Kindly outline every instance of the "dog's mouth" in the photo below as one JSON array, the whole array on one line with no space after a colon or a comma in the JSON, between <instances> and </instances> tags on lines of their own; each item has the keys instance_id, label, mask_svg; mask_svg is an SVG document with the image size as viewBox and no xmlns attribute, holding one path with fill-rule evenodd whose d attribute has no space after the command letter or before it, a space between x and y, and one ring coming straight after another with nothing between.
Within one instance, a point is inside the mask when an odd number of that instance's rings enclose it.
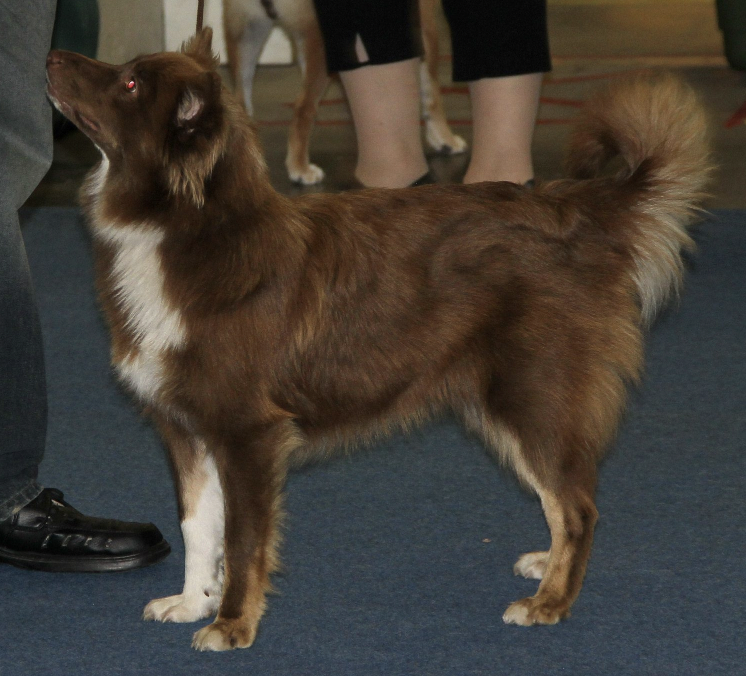
<instances>
[{"instance_id":1,"label":"dog's mouth","mask_svg":"<svg viewBox=\"0 0 746 676\"><path fill-rule=\"evenodd\" d=\"M100 131L100 126L95 121L79 112L76 112L76 117L80 123L90 131L95 133Z\"/></svg>"},{"instance_id":2,"label":"dog's mouth","mask_svg":"<svg viewBox=\"0 0 746 676\"><path fill-rule=\"evenodd\" d=\"M53 84L48 77L47 82L47 96L56 108L67 118L78 126L84 132L96 133L100 131L100 125L94 120L61 99Z\"/></svg>"}]
</instances>

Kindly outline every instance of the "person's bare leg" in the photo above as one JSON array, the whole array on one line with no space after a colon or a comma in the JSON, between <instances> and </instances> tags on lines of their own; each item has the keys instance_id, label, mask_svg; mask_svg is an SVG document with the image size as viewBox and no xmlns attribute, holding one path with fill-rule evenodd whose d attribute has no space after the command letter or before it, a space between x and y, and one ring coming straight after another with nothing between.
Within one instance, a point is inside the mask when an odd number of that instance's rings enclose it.
<instances>
[{"instance_id":1,"label":"person's bare leg","mask_svg":"<svg viewBox=\"0 0 746 676\"><path fill-rule=\"evenodd\" d=\"M509 181L522 184L534 177L532 158L532 142L538 109L543 72L524 75L481 79L469 83L472 110L473 130L472 152L469 166L464 179L464 184L484 181Z\"/></svg>"},{"instance_id":2,"label":"person's bare leg","mask_svg":"<svg viewBox=\"0 0 746 676\"><path fill-rule=\"evenodd\" d=\"M353 70L341 72L340 77L348 99L356 132L358 148L358 156L355 176L363 185L371 187L404 187L422 177L428 170L421 139L419 89L419 59L410 59L403 61L381 65L369 65Z\"/></svg>"}]
</instances>

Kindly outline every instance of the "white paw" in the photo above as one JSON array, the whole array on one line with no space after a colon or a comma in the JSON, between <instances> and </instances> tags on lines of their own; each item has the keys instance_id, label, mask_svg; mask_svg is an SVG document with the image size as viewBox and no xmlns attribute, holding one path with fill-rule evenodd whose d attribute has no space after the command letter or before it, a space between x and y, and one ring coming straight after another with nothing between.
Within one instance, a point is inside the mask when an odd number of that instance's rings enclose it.
<instances>
[{"instance_id":1,"label":"white paw","mask_svg":"<svg viewBox=\"0 0 746 676\"><path fill-rule=\"evenodd\" d=\"M502 619L507 624L512 624L520 626L530 626L534 623L528 619L529 610L525 603L519 602L515 602L508 607L505 612Z\"/></svg>"},{"instance_id":2,"label":"white paw","mask_svg":"<svg viewBox=\"0 0 746 676\"><path fill-rule=\"evenodd\" d=\"M180 594L163 598L155 599L148 603L143 612L143 619L165 622L183 623L196 621L213 615L217 612L220 602L220 596L217 594L209 596L202 594L202 596Z\"/></svg>"},{"instance_id":3,"label":"white paw","mask_svg":"<svg viewBox=\"0 0 746 676\"><path fill-rule=\"evenodd\" d=\"M447 133L443 133L435 125L429 122L426 125L426 130L425 134L428 145L434 150L440 153L451 155L461 154L467 150L467 144L462 137L452 134L449 129Z\"/></svg>"},{"instance_id":4,"label":"white paw","mask_svg":"<svg viewBox=\"0 0 746 676\"><path fill-rule=\"evenodd\" d=\"M546 625L552 625L569 616L569 603L566 598L549 596L540 592L536 596L527 598L514 602L508 607L503 616L503 621L507 624L513 624L521 626Z\"/></svg>"},{"instance_id":5,"label":"white paw","mask_svg":"<svg viewBox=\"0 0 746 676\"><path fill-rule=\"evenodd\" d=\"M304 185L314 185L319 183L324 179L325 173L321 168L313 164L309 164L308 166L299 168L288 168L289 177L292 182Z\"/></svg>"},{"instance_id":6,"label":"white paw","mask_svg":"<svg viewBox=\"0 0 746 676\"><path fill-rule=\"evenodd\" d=\"M549 552L533 552L522 555L513 567L513 571L515 575L519 575L529 579L542 580L545 574L549 558Z\"/></svg>"}]
</instances>

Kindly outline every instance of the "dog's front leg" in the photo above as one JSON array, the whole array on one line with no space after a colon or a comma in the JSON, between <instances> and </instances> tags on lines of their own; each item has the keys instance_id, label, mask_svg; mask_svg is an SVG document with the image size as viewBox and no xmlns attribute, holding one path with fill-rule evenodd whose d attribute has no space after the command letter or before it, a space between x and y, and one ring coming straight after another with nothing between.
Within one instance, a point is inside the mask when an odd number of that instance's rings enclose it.
<instances>
[{"instance_id":1,"label":"dog's front leg","mask_svg":"<svg viewBox=\"0 0 746 676\"><path fill-rule=\"evenodd\" d=\"M159 427L170 452L179 494L181 527L185 546L185 580L182 594L152 600L144 610L143 619L170 622L192 622L215 614L220 603L222 589L221 570L223 553L224 513L223 493L214 459L202 441L187 434L177 426L165 421L159 421Z\"/></svg>"},{"instance_id":2,"label":"dog's front leg","mask_svg":"<svg viewBox=\"0 0 746 676\"><path fill-rule=\"evenodd\" d=\"M290 421L285 420L234 433L216 443L216 459L225 501L225 577L223 595L216 621L196 633L193 642L195 649L220 651L251 646L255 638L259 622L266 607L265 595L271 589L270 576L278 567L277 543L280 514L281 490L284 482L288 455L299 442Z\"/></svg>"}]
</instances>

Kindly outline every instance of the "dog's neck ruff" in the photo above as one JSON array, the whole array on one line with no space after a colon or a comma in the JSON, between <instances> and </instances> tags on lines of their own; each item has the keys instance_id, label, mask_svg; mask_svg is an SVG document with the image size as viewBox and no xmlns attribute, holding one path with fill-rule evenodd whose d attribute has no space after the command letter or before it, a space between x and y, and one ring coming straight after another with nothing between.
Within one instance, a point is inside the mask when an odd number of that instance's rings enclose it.
<instances>
[{"instance_id":1,"label":"dog's neck ruff","mask_svg":"<svg viewBox=\"0 0 746 676\"><path fill-rule=\"evenodd\" d=\"M109 159L101 148L98 148L101 153L101 161L92 173L86 179L84 186L84 192L95 201L103 189L108 173L110 165Z\"/></svg>"},{"instance_id":2,"label":"dog's neck ruff","mask_svg":"<svg viewBox=\"0 0 746 676\"><path fill-rule=\"evenodd\" d=\"M120 377L145 402L155 402L163 385L165 371L164 360L167 352L177 350L184 345L186 339L181 313L169 304L164 294L164 278L159 250L164 235L161 231L138 226L125 227L99 224L95 231L95 236L113 247L114 253L110 273L110 282L113 287L114 297L125 318L124 328L133 338L133 348L115 364Z\"/></svg>"},{"instance_id":3,"label":"dog's neck ruff","mask_svg":"<svg viewBox=\"0 0 746 676\"><path fill-rule=\"evenodd\" d=\"M180 312L172 307L166 299L164 291L164 279L159 248L164 236L162 231L141 226L124 226L100 224L95 229L95 237L113 246L115 252L110 273L116 299L126 315L126 328L132 332L140 349L151 352L161 352L167 349L177 348L184 343L184 331Z\"/></svg>"},{"instance_id":4,"label":"dog's neck ruff","mask_svg":"<svg viewBox=\"0 0 746 676\"><path fill-rule=\"evenodd\" d=\"M165 234L160 228L147 224L124 224L107 221L102 215L100 197L104 189L109 169L109 159L102 152L102 161L88 179L85 190L92 201L91 217L93 237L111 248L113 254L105 283L110 285L113 300L124 317L124 329L132 347L126 354L116 357L114 365L123 381L144 401L155 402L164 382L164 359L166 352L179 349L185 342L185 330L180 312L168 302L165 292L165 279L159 250Z\"/></svg>"},{"instance_id":5,"label":"dog's neck ruff","mask_svg":"<svg viewBox=\"0 0 746 676\"><path fill-rule=\"evenodd\" d=\"M101 163L90 177L86 186L86 191L93 201L92 218L92 231L95 238L113 249L113 256L108 281L112 286L115 298L126 318L125 328L132 333L138 349L150 352L161 352L167 349L179 347L184 341L184 331L180 313L166 299L164 287L164 276L159 248L164 238L164 231L156 225L145 223L122 223L109 221L102 216L99 200L105 184L109 169L109 160L103 155Z\"/></svg>"}]
</instances>

